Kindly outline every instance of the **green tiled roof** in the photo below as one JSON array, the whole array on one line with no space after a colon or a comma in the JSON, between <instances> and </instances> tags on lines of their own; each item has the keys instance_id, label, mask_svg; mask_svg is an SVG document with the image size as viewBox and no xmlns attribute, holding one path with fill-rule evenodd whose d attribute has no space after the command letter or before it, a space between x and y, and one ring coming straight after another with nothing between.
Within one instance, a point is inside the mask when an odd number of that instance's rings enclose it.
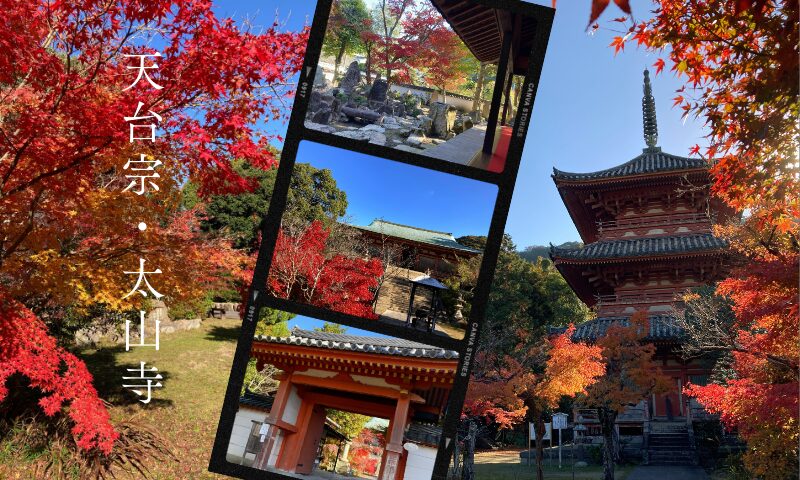
<instances>
[{"instance_id":1,"label":"green tiled roof","mask_svg":"<svg viewBox=\"0 0 800 480\"><path fill-rule=\"evenodd\" d=\"M709 169L710 164L707 160L682 157L662 152L659 148L646 149L642 154L627 162L611 168L594 172L582 173L565 172L554 168L553 178L557 180L577 181L586 180L584 181L616 178L654 173L674 171Z\"/></svg>"},{"instance_id":2,"label":"green tiled roof","mask_svg":"<svg viewBox=\"0 0 800 480\"><path fill-rule=\"evenodd\" d=\"M692 235L641 238L625 240L600 241L575 249L561 248L550 245L550 258L557 259L590 260L597 259L620 258L655 255L663 255L722 250L728 246L727 242L711 234L696 234Z\"/></svg>"},{"instance_id":3,"label":"green tiled roof","mask_svg":"<svg viewBox=\"0 0 800 480\"><path fill-rule=\"evenodd\" d=\"M470 253L481 253L480 251L458 243L452 233L443 232L431 230L380 220L375 220L367 226L356 226L354 227L362 230L376 233L390 237L400 238L414 242L429 244Z\"/></svg>"}]
</instances>

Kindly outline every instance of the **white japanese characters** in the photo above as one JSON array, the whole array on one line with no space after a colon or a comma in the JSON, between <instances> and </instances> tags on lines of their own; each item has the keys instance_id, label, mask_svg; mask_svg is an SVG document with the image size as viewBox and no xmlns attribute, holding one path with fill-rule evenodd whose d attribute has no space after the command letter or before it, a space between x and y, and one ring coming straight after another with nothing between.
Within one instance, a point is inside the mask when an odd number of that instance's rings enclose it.
<instances>
[{"instance_id":1,"label":"white japanese characters","mask_svg":"<svg viewBox=\"0 0 800 480\"><path fill-rule=\"evenodd\" d=\"M160 191L158 181L161 177L156 169L163 166L162 160L154 159L141 152L137 159L129 159L122 168L125 173L127 185L122 191L140 196ZM128 124L129 143L156 142L159 126L163 121L163 117L158 113L145 107L144 102L139 101L134 114L123 118ZM140 398L140 402L147 404L151 402L154 388L161 388L163 378L155 366L147 367L145 361L140 361L140 367L126 370L139 374L135 376L123 376L123 387L129 389ZM134 88L144 79L139 88L150 88L161 91L164 87L155 82L148 71L157 71L159 67L155 60L163 56L157 51L151 54L124 54L125 59L136 59L125 69L137 71L136 80L122 91ZM154 343L148 343L146 330L147 312L140 309L138 331L132 334L131 320L125 320L125 348L128 352L134 347L145 347L160 350L160 319L156 318L154 322ZM139 269L135 271L124 271L124 275L136 275L136 282L123 299L139 294L142 298L160 300L163 296L151 283L150 275L159 275L163 273L159 267L149 271L145 269L146 258L139 257ZM143 233L147 228L146 222L140 222L136 228ZM132 337L138 338L138 342L132 343Z\"/></svg>"}]
</instances>

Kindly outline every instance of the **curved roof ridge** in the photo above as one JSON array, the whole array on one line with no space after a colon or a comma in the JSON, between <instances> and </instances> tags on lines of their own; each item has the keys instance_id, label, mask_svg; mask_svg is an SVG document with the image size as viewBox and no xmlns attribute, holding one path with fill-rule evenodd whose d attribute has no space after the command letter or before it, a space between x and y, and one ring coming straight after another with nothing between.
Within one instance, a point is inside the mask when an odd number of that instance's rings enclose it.
<instances>
[{"instance_id":1,"label":"curved roof ridge","mask_svg":"<svg viewBox=\"0 0 800 480\"><path fill-rule=\"evenodd\" d=\"M631 160L622 164L602 170L581 173L563 171L554 167L552 178L559 180L590 180L631 176L652 173L683 170L708 169L714 162L705 159L684 157L663 152L658 147L644 149L643 153Z\"/></svg>"},{"instance_id":2,"label":"curved roof ridge","mask_svg":"<svg viewBox=\"0 0 800 480\"><path fill-rule=\"evenodd\" d=\"M276 344L282 344L312 347L335 350L339 350L410 357L437 359L458 359L458 352L402 339L390 337L372 337L307 330L294 327L288 337L279 337L263 335L255 335L255 340Z\"/></svg>"},{"instance_id":3,"label":"curved roof ridge","mask_svg":"<svg viewBox=\"0 0 800 480\"><path fill-rule=\"evenodd\" d=\"M677 235L625 239L603 240L589 244L579 248L565 248L550 246L550 259L561 258L583 260L605 258L642 256L656 254L669 254L711 250L719 250L728 247L728 242L710 233L690 233Z\"/></svg>"},{"instance_id":4,"label":"curved roof ridge","mask_svg":"<svg viewBox=\"0 0 800 480\"><path fill-rule=\"evenodd\" d=\"M575 331L572 336L573 341L595 340L599 337L604 335L609 327L615 324L618 324L625 327L630 326L630 315L599 317L584 322L575 326ZM685 335L685 331L677 323L677 319L673 314L653 313L655 314L648 314L648 331L644 338L653 340L660 339L680 339ZM563 333L566 329L561 330L560 326L549 330L551 334L556 334Z\"/></svg>"},{"instance_id":5,"label":"curved roof ridge","mask_svg":"<svg viewBox=\"0 0 800 480\"><path fill-rule=\"evenodd\" d=\"M375 219L370 223L370 227L371 226L377 223L389 224L390 225L408 228L416 230L429 232L432 233L436 233L444 235L453 236L453 233L423 228L389 221L381 219Z\"/></svg>"}]
</instances>

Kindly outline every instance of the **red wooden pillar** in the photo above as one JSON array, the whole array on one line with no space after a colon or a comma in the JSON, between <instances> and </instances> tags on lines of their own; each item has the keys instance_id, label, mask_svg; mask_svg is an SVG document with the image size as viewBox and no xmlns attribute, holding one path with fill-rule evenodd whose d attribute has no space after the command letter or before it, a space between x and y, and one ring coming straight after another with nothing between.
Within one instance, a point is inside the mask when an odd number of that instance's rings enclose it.
<instances>
[{"instance_id":1,"label":"red wooden pillar","mask_svg":"<svg viewBox=\"0 0 800 480\"><path fill-rule=\"evenodd\" d=\"M407 392L404 392L398 400L394 415L389 426L387 442L381 464L381 471L378 478L381 480L397 480L399 468L404 451L403 446L403 439L406 423L408 418L410 402Z\"/></svg>"},{"instance_id":2,"label":"red wooden pillar","mask_svg":"<svg viewBox=\"0 0 800 480\"><path fill-rule=\"evenodd\" d=\"M253 467L258 469L265 470L267 466L269 457L274 446L279 429L277 423L282 417L292 386L291 377L293 373L290 372L283 377L279 379L280 381L273 405L265 423L270 425L266 438L261 448L254 461Z\"/></svg>"}]
</instances>

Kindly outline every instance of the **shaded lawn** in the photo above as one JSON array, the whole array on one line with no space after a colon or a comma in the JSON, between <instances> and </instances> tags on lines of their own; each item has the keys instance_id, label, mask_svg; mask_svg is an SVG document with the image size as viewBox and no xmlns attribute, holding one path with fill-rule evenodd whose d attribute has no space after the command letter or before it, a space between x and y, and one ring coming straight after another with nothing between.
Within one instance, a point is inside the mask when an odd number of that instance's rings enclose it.
<instances>
[{"instance_id":1,"label":"shaded lawn","mask_svg":"<svg viewBox=\"0 0 800 480\"><path fill-rule=\"evenodd\" d=\"M205 319L200 329L161 335L160 350L156 351L151 347L134 348L129 352L124 352L124 345L112 345L97 349L85 349L76 353L86 362L95 379L95 385L102 398L112 403L110 412L114 422L130 420L146 424L160 433L170 444L177 460L173 462L151 463L149 467L155 479L221 479L226 477L208 473L207 468L232 362L241 320ZM141 360L147 362L147 367L156 366L164 377L162 389L154 389L153 400L148 406L140 403L136 395L120 386L124 383L121 376L133 376L124 369L138 367ZM36 479L31 461L17 456L0 456L0 478Z\"/></svg>"},{"instance_id":2,"label":"shaded lawn","mask_svg":"<svg viewBox=\"0 0 800 480\"><path fill-rule=\"evenodd\" d=\"M528 465L524 463L520 463L519 450L509 450L505 451L483 452L476 453L475 460L475 480L536 480L536 475L535 465ZM568 454L562 458L562 469L557 468L557 455L554 451L552 467L548 466L547 454L545 454L544 471L544 479L573 479L571 464ZM591 466L575 469L575 480L594 480L603 478L602 466ZM627 466L615 468L615 480L624 480L633 468Z\"/></svg>"}]
</instances>

